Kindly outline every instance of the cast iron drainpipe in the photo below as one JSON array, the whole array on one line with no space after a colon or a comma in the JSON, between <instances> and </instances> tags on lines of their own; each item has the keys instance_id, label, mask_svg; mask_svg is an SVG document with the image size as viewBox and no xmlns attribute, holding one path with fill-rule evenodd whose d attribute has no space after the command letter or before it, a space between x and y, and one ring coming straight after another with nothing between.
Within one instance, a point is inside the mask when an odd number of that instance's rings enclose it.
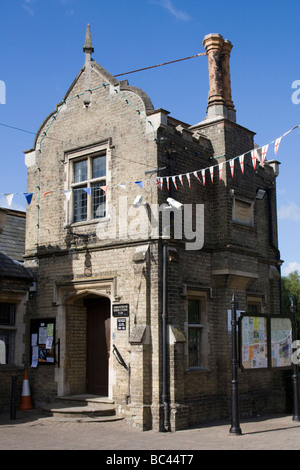
<instances>
[{"instance_id":1,"label":"cast iron drainpipe","mask_svg":"<svg viewBox=\"0 0 300 470\"><path fill-rule=\"evenodd\" d=\"M170 431L169 408L169 399L167 391L167 260L168 250L167 241L164 241L163 246L163 290L162 329L162 400L164 412L164 418L163 425L164 431L168 432Z\"/></svg>"}]
</instances>

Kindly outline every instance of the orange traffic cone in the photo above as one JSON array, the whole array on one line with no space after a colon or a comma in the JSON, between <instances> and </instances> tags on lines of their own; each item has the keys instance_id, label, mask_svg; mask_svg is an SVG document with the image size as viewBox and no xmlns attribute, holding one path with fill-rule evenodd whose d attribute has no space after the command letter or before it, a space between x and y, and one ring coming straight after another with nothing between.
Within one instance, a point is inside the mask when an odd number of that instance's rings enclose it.
<instances>
[{"instance_id":1,"label":"orange traffic cone","mask_svg":"<svg viewBox=\"0 0 300 470\"><path fill-rule=\"evenodd\" d=\"M28 378L27 370L25 368L24 374L24 378L22 388L22 392L21 401L19 409L22 410L30 410L33 408L32 403Z\"/></svg>"}]
</instances>

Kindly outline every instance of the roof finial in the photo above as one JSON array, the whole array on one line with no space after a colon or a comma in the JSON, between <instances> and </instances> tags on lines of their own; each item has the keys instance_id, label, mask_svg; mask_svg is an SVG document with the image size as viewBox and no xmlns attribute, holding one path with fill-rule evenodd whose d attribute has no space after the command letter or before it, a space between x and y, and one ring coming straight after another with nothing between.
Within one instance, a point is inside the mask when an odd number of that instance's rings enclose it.
<instances>
[{"instance_id":1,"label":"roof finial","mask_svg":"<svg viewBox=\"0 0 300 470\"><path fill-rule=\"evenodd\" d=\"M87 53L91 53L90 54L94 52L94 49L92 45L91 36L90 24L88 24L87 27L86 32L85 43L83 48L83 52Z\"/></svg>"}]
</instances>

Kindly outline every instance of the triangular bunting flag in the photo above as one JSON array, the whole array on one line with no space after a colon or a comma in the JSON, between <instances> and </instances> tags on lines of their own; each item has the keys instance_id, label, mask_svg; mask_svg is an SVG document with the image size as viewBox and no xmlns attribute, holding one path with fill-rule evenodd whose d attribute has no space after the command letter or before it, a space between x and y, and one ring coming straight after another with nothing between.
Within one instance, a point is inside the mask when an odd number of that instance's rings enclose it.
<instances>
[{"instance_id":1,"label":"triangular bunting flag","mask_svg":"<svg viewBox=\"0 0 300 470\"><path fill-rule=\"evenodd\" d=\"M262 147L262 162L263 164L266 159L266 156L268 149L269 144L268 144Z\"/></svg>"},{"instance_id":2,"label":"triangular bunting flag","mask_svg":"<svg viewBox=\"0 0 300 470\"><path fill-rule=\"evenodd\" d=\"M195 171L193 173L196 178L201 182L199 176L198 177L198 173L199 172Z\"/></svg>"},{"instance_id":3,"label":"triangular bunting flag","mask_svg":"<svg viewBox=\"0 0 300 470\"><path fill-rule=\"evenodd\" d=\"M253 167L255 170L256 166L256 162L258 158L258 156L257 149L255 149L251 151L251 155Z\"/></svg>"},{"instance_id":4,"label":"triangular bunting flag","mask_svg":"<svg viewBox=\"0 0 300 470\"><path fill-rule=\"evenodd\" d=\"M122 189L126 189L126 184L119 184L118 186L122 188Z\"/></svg>"},{"instance_id":5,"label":"triangular bunting flag","mask_svg":"<svg viewBox=\"0 0 300 470\"><path fill-rule=\"evenodd\" d=\"M52 191L48 191L43 193L43 197L47 195L48 194L52 193Z\"/></svg>"},{"instance_id":6,"label":"triangular bunting flag","mask_svg":"<svg viewBox=\"0 0 300 470\"><path fill-rule=\"evenodd\" d=\"M12 201L14 194L5 194L6 200L9 207L11 206Z\"/></svg>"},{"instance_id":7,"label":"triangular bunting flag","mask_svg":"<svg viewBox=\"0 0 300 470\"><path fill-rule=\"evenodd\" d=\"M242 173L244 174L244 156L246 155L241 155L240 157L239 155L239 160L241 168Z\"/></svg>"},{"instance_id":8,"label":"triangular bunting flag","mask_svg":"<svg viewBox=\"0 0 300 470\"><path fill-rule=\"evenodd\" d=\"M234 176L234 163L235 159L231 159L230 161L231 175L233 179Z\"/></svg>"},{"instance_id":9,"label":"triangular bunting flag","mask_svg":"<svg viewBox=\"0 0 300 470\"><path fill-rule=\"evenodd\" d=\"M178 175L180 181L183 187L183 182L182 175Z\"/></svg>"},{"instance_id":10,"label":"triangular bunting flag","mask_svg":"<svg viewBox=\"0 0 300 470\"><path fill-rule=\"evenodd\" d=\"M71 196L72 192L71 190L65 190L64 193L68 201L69 201Z\"/></svg>"},{"instance_id":11,"label":"triangular bunting flag","mask_svg":"<svg viewBox=\"0 0 300 470\"><path fill-rule=\"evenodd\" d=\"M136 184L142 188L143 188L143 182L141 181L136 181L135 184Z\"/></svg>"},{"instance_id":12,"label":"triangular bunting flag","mask_svg":"<svg viewBox=\"0 0 300 470\"><path fill-rule=\"evenodd\" d=\"M86 188L81 188L89 195L91 195L91 188L85 187Z\"/></svg>"},{"instance_id":13,"label":"triangular bunting flag","mask_svg":"<svg viewBox=\"0 0 300 470\"><path fill-rule=\"evenodd\" d=\"M33 195L33 193L24 193L24 195L27 201L28 205L30 205Z\"/></svg>"},{"instance_id":14,"label":"triangular bunting flag","mask_svg":"<svg viewBox=\"0 0 300 470\"><path fill-rule=\"evenodd\" d=\"M277 155L277 153L280 143L282 137L281 137L277 139L276 138L275 145L275 150L274 148L275 154L275 158Z\"/></svg>"},{"instance_id":15,"label":"triangular bunting flag","mask_svg":"<svg viewBox=\"0 0 300 470\"><path fill-rule=\"evenodd\" d=\"M171 178L167 177L167 188L169 192L169 179Z\"/></svg>"},{"instance_id":16,"label":"triangular bunting flag","mask_svg":"<svg viewBox=\"0 0 300 470\"><path fill-rule=\"evenodd\" d=\"M159 177L160 178L156 178L156 183L161 191L163 188L163 179Z\"/></svg>"},{"instance_id":17,"label":"triangular bunting flag","mask_svg":"<svg viewBox=\"0 0 300 470\"><path fill-rule=\"evenodd\" d=\"M225 162L221 162L220 164L219 162L219 180L223 179L222 178L223 164Z\"/></svg>"},{"instance_id":18,"label":"triangular bunting flag","mask_svg":"<svg viewBox=\"0 0 300 470\"><path fill-rule=\"evenodd\" d=\"M204 187L205 185L205 181L206 183L205 178L205 169L204 169L202 170L201 170L203 185Z\"/></svg>"},{"instance_id":19,"label":"triangular bunting flag","mask_svg":"<svg viewBox=\"0 0 300 470\"><path fill-rule=\"evenodd\" d=\"M210 167L211 182L213 183L214 173L214 167Z\"/></svg>"},{"instance_id":20,"label":"triangular bunting flag","mask_svg":"<svg viewBox=\"0 0 300 470\"><path fill-rule=\"evenodd\" d=\"M191 188L190 179L190 173L187 173L186 176L188 181L189 187L190 188Z\"/></svg>"},{"instance_id":21,"label":"triangular bunting flag","mask_svg":"<svg viewBox=\"0 0 300 470\"><path fill-rule=\"evenodd\" d=\"M102 189L106 195L107 190L107 186L100 186L100 189Z\"/></svg>"},{"instance_id":22,"label":"triangular bunting flag","mask_svg":"<svg viewBox=\"0 0 300 470\"><path fill-rule=\"evenodd\" d=\"M178 187L177 189L176 179L176 176L173 176L172 179L174 185L177 191Z\"/></svg>"}]
</instances>

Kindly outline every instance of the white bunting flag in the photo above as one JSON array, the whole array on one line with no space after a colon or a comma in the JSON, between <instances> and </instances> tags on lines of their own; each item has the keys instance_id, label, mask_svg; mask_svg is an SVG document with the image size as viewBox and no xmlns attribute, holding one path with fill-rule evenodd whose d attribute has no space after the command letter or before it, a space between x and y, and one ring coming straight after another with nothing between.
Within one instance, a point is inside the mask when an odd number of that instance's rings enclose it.
<instances>
[{"instance_id":1,"label":"white bunting flag","mask_svg":"<svg viewBox=\"0 0 300 470\"><path fill-rule=\"evenodd\" d=\"M190 179L190 173L187 173L186 176L188 181L189 187L190 188L191 188Z\"/></svg>"},{"instance_id":2,"label":"white bunting flag","mask_svg":"<svg viewBox=\"0 0 300 470\"><path fill-rule=\"evenodd\" d=\"M72 192L71 190L65 190L64 193L68 201L69 201L71 196Z\"/></svg>"},{"instance_id":3,"label":"white bunting flag","mask_svg":"<svg viewBox=\"0 0 300 470\"><path fill-rule=\"evenodd\" d=\"M183 187L183 184L182 175L180 175L178 176L180 181Z\"/></svg>"},{"instance_id":4,"label":"white bunting flag","mask_svg":"<svg viewBox=\"0 0 300 470\"><path fill-rule=\"evenodd\" d=\"M277 139L276 138L275 145L275 150L274 148L275 154L275 158L277 155L278 150L281 140L282 137L281 137Z\"/></svg>"},{"instance_id":5,"label":"white bunting flag","mask_svg":"<svg viewBox=\"0 0 300 470\"><path fill-rule=\"evenodd\" d=\"M234 176L234 159L230 160L231 175L233 178Z\"/></svg>"},{"instance_id":6,"label":"white bunting flag","mask_svg":"<svg viewBox=\"0 0 300 470\"><path fill-rule=\"evenodd\" d=\"M210 167L211 182L213 183L214 173L214 167Z\"/></svg>"},{"instance_id":7,"label":"white bunting flag","mask_svg":"<svg viewBox=\"0 0 300 470\"><path fill-rule=\"evenodd\" d=\"M264 163L266 159L266 156L268 149L269 144L268 144L262 147L262 163Z\"/></svg>"},{"instance_id":8,"label":"white bunting flag","mask_svg":"<svg viewBox=\"0 0 300 470\"><path fill-rule=\"evenodd\" d=\"M199 176L198 177L198 173L199 172L195 171L193 173L196 178L201 182Z\"/></svg>"},{"instance_id":9,"label":"white bunting flag","mask_svg":"<svg viewBox=\"0 0 300 470\"><path fill-rule=\"evenodd\" d=\"M12 194L5 194L6 200L9 207L10 207L14 196L13 192Z\"/></svg>"},{"instance_id":10,"label":"white bunting flag","mask_svg":"<svg viewBox=\"0 0 300 470\"><path fill-rule=\"evenodd\" d=\"M255 149L251 151L251 155L253 167L255 170L256 166L256 162L258 158L258 156L257 149Z\"/></svg>"},{"instance_id":11,"label":"white bunting flag","mask_svg":"<svg viewBox=\"0 0 300 470\"><path fill-rule=\"evenodd\" d=\"M205 181L206 183L205 176L205 169L203 169L202 171L201 169L202 178L203 186L205 186Z\"/></svg>"},{"instance_id":12,"label":"white bunting flag","mask_svg":"<svg viewBox=\"0 0 300 470\"><path fill-rule=\"evenodd\" d=\"M177 190L178 190L176 182L176 176L173 176L172 179L174 185L176 189Z\"/></svg>"},{"instance_id":13,"label":"white bunting flag","mask_svg":"<svg viewBox=\"0 0 300 470\"><path fill-rule=\"evenodd\" d=\"M241 155L240 157L239 155L239 160L241 168L242 173L244 174L244 156L246 155Z\"/></svg>"},{"instance_id":14,"label":"white bunting flag","mask_svg":"<svg viewBox=\"0 0 300 470\"><path fill-rule=\"evenodd\" d=\"M223 164L223 162L222 162L220 163L219 164L219 180L223 179L222 178Z\"/></svg>"}]
</instances>

